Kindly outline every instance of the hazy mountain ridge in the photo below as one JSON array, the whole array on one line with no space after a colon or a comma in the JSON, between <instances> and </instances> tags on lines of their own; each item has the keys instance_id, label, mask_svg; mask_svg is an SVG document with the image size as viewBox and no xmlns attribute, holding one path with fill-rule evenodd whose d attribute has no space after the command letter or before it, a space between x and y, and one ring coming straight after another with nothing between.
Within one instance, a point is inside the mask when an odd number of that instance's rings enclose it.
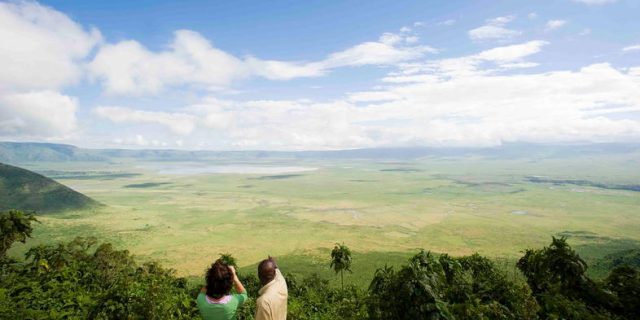
<instances>
[{"instance_id":1,"label":"hazy mountain ridge","mask_svg":"<svg viewBox=\"0 0 640 320\"><path fill-rule=\"evenodd\" d=\"M272 158L303 159L409 159L424 158L471 157L475 156L490 159L513 159L522 158L533 159L579 157L587 156L640 153L640 144L634 143L613 143L566 145L552 145L521 143L510 143L495 147L474 148L470 147L412 147L372 148L341 150L314 151L197 151L162 149L86 149L63 144L5 142L0 142L0 162L15 164L26 162L93 161L107 161L114 158L130 158L160 161L180 161L214 159L240 159L244 160Z\"/></svg>"},{"instance_id":2,"label":"hazy mountain ridge","mask_svg":"<svg viewBox=\"0 0 640 320\"><path fill-rule=\"evenodd\" d=\"M56 212L66 210L77 210L102 205L94 200L89 197L40 174L24 169L6 164L0 163L0 210L19 209L17 210L34 211L42 213Z\"/></svg>"},{"instance_id":3,"label":"hazy mountain ridge","mask_svg":"<svg viewBox=\"0 0 640 320\"><path fill-rule=\"evenodd\" d=\"M106 160L105 158L93 153L92 150L82 149L75 146L63 144L43 143L36 143L4 142L0 142L0 162L7 163L14 163L34 161L43 162L49 161L53 162L64 161L101 161Z\"/></svg>"}]
</instances>

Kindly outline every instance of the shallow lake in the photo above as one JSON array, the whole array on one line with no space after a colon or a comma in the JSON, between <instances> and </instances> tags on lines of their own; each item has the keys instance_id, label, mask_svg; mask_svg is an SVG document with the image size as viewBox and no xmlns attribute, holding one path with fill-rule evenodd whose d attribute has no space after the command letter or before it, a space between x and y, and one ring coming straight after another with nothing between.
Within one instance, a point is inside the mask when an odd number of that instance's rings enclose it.
<instances>
[{"instance_id":1,"label":"shallow lake","mask_svg":"<svg viewBox=\"0 0 640 320\"><path fill-rule=\"evenodd\" d=\"M171 175L185 175L208 174L280 174L313 171L319 169L316 167L292 166L279 166L257 165L213 165L202 163L163 163L161 164L155 163L138 166L141 168L154 171L158 174Z\"/></svg>"}]
</instances>

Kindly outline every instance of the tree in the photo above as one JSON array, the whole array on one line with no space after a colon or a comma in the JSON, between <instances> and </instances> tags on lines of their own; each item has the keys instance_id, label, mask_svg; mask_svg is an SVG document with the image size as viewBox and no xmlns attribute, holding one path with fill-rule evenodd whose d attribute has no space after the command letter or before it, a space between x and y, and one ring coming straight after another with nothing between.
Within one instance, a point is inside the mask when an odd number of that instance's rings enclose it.
<instances>
[{"instance_id":1,"label":"tree","mask_svg":"<svg viewBox=\"0 0 640 320\"><path fill-rule=\"evenodd\" d=\"M377 270L369 287L370 296L368 301L369 317L373 319L432 319L436 320L443 319L449 319L450 317L444 297L445 274L441 265L430 252L422 251L410 259L407 265L401 267L399 271L395 272L392 267L385 267Z\"/></svg>"},{"instance_id":2,"label":"tree","mask_svg":"<svg viewBox=\"0 0 640 320\"><path fill-rule=\"evenodd\" d=\"M540 313L543 318L612 318L611 313L617 313L616 296L586 276L587 264L569 245L564 237L560 238L553 237L550 246L537 250L530 249L525 251L525 255L517 261L517 267L521 270L541 308Z\"/></svg>"},{"instance_id":3,"label":"tree","mask_svg":"<svg viewBox=\"0 0 640 320\"><path fill-rule=\"evenodd\" d=\"M0 258L4 258L8 250L14 242L18 241L23 243L30 237L33 230L31 223L33 221L37 221L35 217L31 214L25 214L24 212L16 210L11 210L4 212L0 212Z\"/></svg>"},{"instance_id":4,"label":"tree","mask_svg":"<svg viewBox=\"0 0 640 320\"><path fill-rule=\"evenodd\" d=\"M621 265L612 270L604 282L607 289L616 294L619 303L618 307L627 317L631 319L640 315L640 271L628 265Z\"/></svg>"},{"instance_id":5,"label":"tree","mask_svg":"<svg viewBox=\"0 0 640 320\"><path fill-rule=\"evenodd\" d=\"M398 271L386 266L377 270L369 288L369 295L367 303L369 319L432 319L436 320L445 319L537 319L538 306L527 285L523 282L512 281L490 260L477 254L456 258L443 254L438 257L427 251L423 250L409 260L408 264L400 267Z\"/></svg>"},{"instance_id":6,"label":"tree","mask_svg":"<svg viewBox=\"0 0 640 320\"><path fill-rule=\"evenodd\" d=\"M351 251L346 245L337 243L331 253L331 262L330 266L336 273L340 273L341 277L341 286L344 291L344 280L343 275L344 271L352 272L350 268L352 261Z\"/></svg>"}]
</instances>

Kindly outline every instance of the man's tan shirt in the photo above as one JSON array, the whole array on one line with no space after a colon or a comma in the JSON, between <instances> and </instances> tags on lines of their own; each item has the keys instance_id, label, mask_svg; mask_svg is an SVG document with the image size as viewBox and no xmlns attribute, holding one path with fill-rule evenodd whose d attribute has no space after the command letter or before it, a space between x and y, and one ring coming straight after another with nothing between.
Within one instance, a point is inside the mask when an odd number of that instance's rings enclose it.
<instances>
[{"instance_id":1,"label":"man's tan shirt","mask_svg":"<svg viewBox=\"0 0 640 320\"><path fill-rule=\"evenodd\" d=\"M256 302L256 313L255 320L286 320L287 314L287 304L288 292L286 282L279 269L276 269L276 274L275 278L260 289L259 294L260 295Z\"/></svg>"}]
</instances>

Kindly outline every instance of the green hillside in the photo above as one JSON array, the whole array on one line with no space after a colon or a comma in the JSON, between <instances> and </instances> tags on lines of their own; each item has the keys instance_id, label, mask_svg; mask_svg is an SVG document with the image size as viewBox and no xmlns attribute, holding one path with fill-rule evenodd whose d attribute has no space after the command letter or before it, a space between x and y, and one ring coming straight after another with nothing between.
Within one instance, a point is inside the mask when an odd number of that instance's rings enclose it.
<instances>
[{"instance_id":1,"label":"green hillside","mask_svg":"<svg viewBox=\"0 0 640 320\"><path fill-rule=\"evenodd\" d=\"M102 205L100 203L51 179L31 171L5 164L0 163L0 210L16 209L44 213L54 212L71 209L81 209L89 207Z\"/></svg>"}]
</instances>

